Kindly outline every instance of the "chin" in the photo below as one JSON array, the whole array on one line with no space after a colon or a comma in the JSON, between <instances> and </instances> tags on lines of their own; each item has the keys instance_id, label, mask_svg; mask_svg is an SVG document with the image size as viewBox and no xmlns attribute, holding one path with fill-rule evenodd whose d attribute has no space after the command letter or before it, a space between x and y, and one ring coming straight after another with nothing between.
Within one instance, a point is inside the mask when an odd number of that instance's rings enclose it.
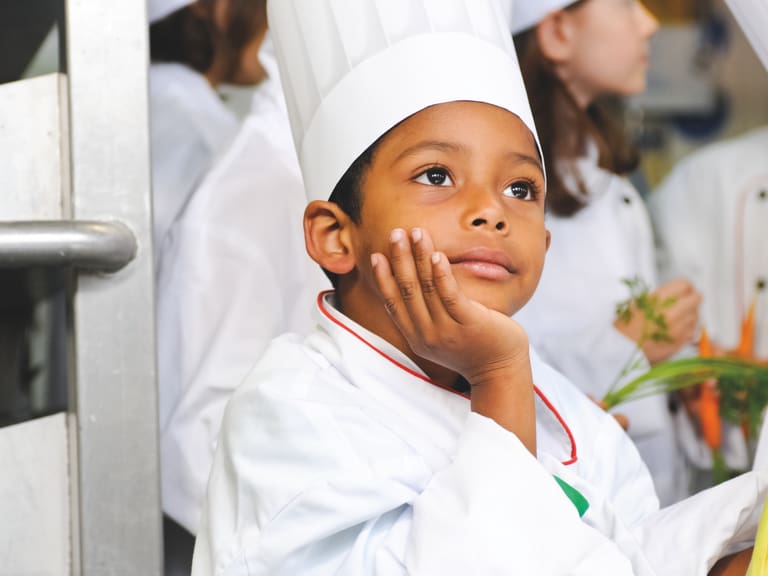
<instances>
[{"instance_id":1,"label":"chin","mask_svg":"<svg viewBox=\"0 0 768 576\"><path fill-rule=\"evenodd\" d=\"M466 297L479 303L488 308L506 315L511 315L518 310L528 301L529 297L525 298L520 294L520 287L512 285L509 283L502 283L471 278L457 278L460 290L464 293Z\"/></svg>"},{"instance_id":2,"label":"chin","mask_svg":"<svg viewBox=\"0 0 768 576\"><path fill-rule=\"evenodd\" d=\"M469 298L479 303L489 309L494 310L500 313L510 316L519 309L522 305L518 305L517 299L507 296L494 294L491 290L479 288L474 290L469 290L464 291L465 295Z\"/></svg>"}]
</instances>

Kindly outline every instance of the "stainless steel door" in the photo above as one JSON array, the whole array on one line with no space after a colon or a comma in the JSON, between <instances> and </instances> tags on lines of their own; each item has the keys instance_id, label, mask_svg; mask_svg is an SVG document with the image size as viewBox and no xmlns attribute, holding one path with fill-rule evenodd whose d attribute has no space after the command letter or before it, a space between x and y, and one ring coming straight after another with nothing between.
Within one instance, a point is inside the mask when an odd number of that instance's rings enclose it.
<instances>
[{"instance_id":1,"label":"stainless steel door","mask_svg":"<svg viewBox=\"0 0 768 576\"><path fill-rule=\"evenodd\" d=\"M32 326L38 300L46 301L51 332L65 360L46 364L52 379L66 382L66 394L52 415L0 428L0 518L0 550L9 550L2 569L20 573L107 575L116 574L146 575L161 574L162 553L156 387L147 88L147 28L144 2L69 0L61 7L58 28L65 57L61 72L0 84L0 287L18 286L20 302L9 307L10 313L32 301ZM42 284L42 296L33 292Z\"/></svg>"}]
</instances>

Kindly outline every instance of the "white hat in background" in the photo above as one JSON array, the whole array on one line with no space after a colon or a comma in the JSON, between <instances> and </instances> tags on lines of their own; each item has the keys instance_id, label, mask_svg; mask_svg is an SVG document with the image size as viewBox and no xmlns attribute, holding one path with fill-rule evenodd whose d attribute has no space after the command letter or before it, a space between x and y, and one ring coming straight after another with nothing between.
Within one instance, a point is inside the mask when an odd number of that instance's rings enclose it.
<instances>
[{"instance_id":1,"label":"white hat in background","mask_svg":"<svg viewBox=\"0 0 768 576\"><path fill-rule=\"evenodd\" d=\"M148 0L147 11L148 20L150 24L154 23L164 18L174 12L195 2L195 0Z\"/></svg>"},{"instance_id":2,"label":"white hat in background","mask_svg":"<svg viewBox=\"0 0 768 576\"><path fill-rule=\"evenodd\" d=\"M271 0L268 4L270 29L279 65L296 147L309 199L327 199L340 178L361 153L381 136L404 119L431 105L460 100L486 102L512 111L535 133L534 123L502 5L496 0Z\"/></svg>"},{"instance_id":3,"label":"white hat in background","mask_svg":"<svg viewBox=\"0 0 768 576\"><path fill-rule=\"evenodd\" d=\"M736 18L736 19L765 67L768 71L768 2L765 0L726 0L726 2Z\"/></svg>"},{"instance_id":4,"label":"white hat in background","mask_svg":"<svg viewBox=\"0 0 768 576\"><path fill-rule=\"evenodd\" d=\"M525 30L535 25L539 22L548 14L574 3L577 0L503 0L508 3L511 2L512 6L511 10L512 16L510 29L513 35Z\"/></svg>"}]
</instances>

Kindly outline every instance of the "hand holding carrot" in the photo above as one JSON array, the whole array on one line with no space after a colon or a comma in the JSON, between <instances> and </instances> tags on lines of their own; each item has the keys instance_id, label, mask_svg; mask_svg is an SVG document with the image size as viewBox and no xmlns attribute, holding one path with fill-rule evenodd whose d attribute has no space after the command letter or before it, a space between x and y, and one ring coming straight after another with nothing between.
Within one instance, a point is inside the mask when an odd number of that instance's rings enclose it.
<instances>
[{"instance_id":1,"label":"hand holding carrot","mask_svg":"<svg viewBox=\"0 0 768 576\"><path fill-rule=\"evenodd\" d=\"M681 348L694 340L699 321L699 307L702 298L700 294L688 280L678 279L665 284L652 293L661 302L670 302L664 309L663 313L669 339L665 341L646 340L641 347L650 364L656 364L668 359ZM634 308L628 322L617 320L613 325L623 334L636 342L641 342L645 335L646 321L641 312Z\"/></svg>"}]
</instances>

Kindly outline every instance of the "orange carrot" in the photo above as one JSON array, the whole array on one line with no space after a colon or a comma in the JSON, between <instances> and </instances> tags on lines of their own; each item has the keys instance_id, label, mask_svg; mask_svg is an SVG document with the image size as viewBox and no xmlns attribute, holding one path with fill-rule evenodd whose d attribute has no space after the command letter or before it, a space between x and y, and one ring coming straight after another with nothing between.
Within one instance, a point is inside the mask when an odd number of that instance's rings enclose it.
<instances>
[{"instance_id":1,"label":"orange carrot","mask_svg":"<svg viewBox=\"0 0 768 576\"><path fill-rule=\"evenodd\" d=\"M716 388L716 380L710 379L700 384L699 413L702 435L706 443L711 449L715 450L719 449L721 442L721 422L719 414L719 399ZM706 330L702 328L702 332L699 344L699 355L703 358L712 357L712 347Z\"/></svg>"},{"instance_id":2,"label":"orange carrot","mask_svg":"<svg viewBox=\"0 0 768 576\"><path fill-rule=\"evenodd\" d=\"M709 358L713 356L712 345L707 333L706 328L703 327L701 333L700 339L698 345L698 353L701 358Z\"/></svg>"},{"instance_id":3,"label":"orange carrot","mask_svg":"<svg viewBox=\"0 0 768 576\"><path fill-rule=\"evenodd\" d=\"M716 384L714 380L709 380L701 383L700 403L699 412L703 437L708 446L712 449L719 449L721 442L721 422L719 414L719 399L716 389Z\"/></svg>"},{"instance_id":4,"label":"orange carrot","mask_svg":"<svg viewBox=\"0 0 768 576\"><path fill-rule=\"evenodd\" d=\"M754 353L755 310L756 306L756 293L752 299L746 315L742 320L740 341L736 351L736 356L740 358L749 359L753 357Z\"/></svg>"},{"instance_id":5,"label":"orange carrot","mask_svg":"<svg viewBox=\"0 0 768 576\"><path fill-rule=\"evenodd\" d=\"M735 352L736 357L750 360L754 358L755 307L756 309L757 292L755 292L745 317L742 319L740 340L737 348ZM742 431L746 439L749 434L749 425L746 420L742 422Z\"/></svg>"}]
</instances>

